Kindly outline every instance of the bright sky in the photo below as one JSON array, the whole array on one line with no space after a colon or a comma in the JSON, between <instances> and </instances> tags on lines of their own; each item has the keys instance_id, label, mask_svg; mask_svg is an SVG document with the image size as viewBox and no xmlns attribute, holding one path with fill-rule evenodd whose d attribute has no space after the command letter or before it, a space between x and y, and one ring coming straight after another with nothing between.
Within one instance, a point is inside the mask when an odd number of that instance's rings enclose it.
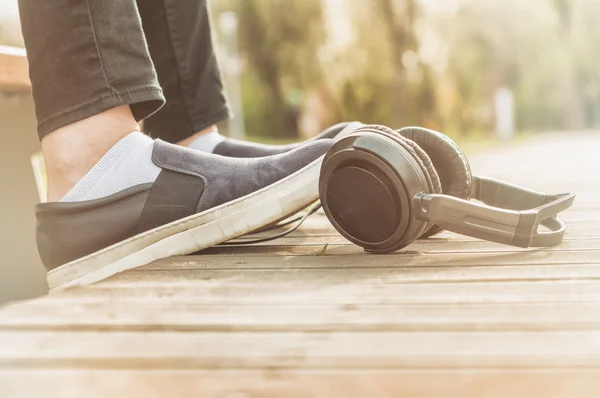
<instances>
[{"instance_id":1,"label":"bright sky","mask_svg":"<svg viewBox=\"0 0 600 398\"><path fill-rule=\"evenodd\" d=\"M420 0L421 3L426 7L436 11L445 12L454 11L459 4L461 0Z\"/></svg>"},{"instance_id":2,"label":"bright sky","mask_svg":"<svg viewBox=\"0 0 600 398\"><path fill-rule=\"evenodd\" d=\"M0 0L0 19L4 20L9 19L17 18L18 16L17 0Z\"/></svg>"},{"instance_id":3,"label":"bright sky","mask_svg":"<svg viewBox=\"0 0 600 398\"><path fill-rule=\"evenodd\" d=\"M8 44L16 46L22 46L22 41L18 11L18 5L17 0L0 0L0 34L2 37L2 44ZM45 1L52 1L50 0L42 0Z\"/></svg>"}]
</instances>

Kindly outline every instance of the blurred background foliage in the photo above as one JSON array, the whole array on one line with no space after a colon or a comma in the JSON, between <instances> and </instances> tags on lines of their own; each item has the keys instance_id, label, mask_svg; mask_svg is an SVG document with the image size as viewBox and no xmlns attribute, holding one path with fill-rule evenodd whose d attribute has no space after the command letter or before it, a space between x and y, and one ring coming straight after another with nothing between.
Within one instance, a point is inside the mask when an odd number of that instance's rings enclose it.
<instances>
[{"instance_id":1,"label":"blurred background foliage","mask_svg":"<svg viewBox=\"0 0 600 398\"><path fill-rule=\"evenodd\" d=\"M279 137L287 139L310 136L337 121L356 120L393 126L420 125L441 130L457 138L491 135L494 130L495 120L494 96L500 88L509 88L514 96L515 125L518 132L600 128L600 66L595 50L600 48L600 1L594 0L211 0L216 39L222 44L220 17L227 12L234 12L238 21L236 61L245 129L251 137ZM21 45L15 0L0 0L0 44ZM222 65L230 61L221 56Z\"/></svg>"},{"instance_id":2,"label":"blurred background foliage","mask_svg":"<svg viewBox=\"0 0 600 398\"><path fill-rule=\"evenodd\" d=\"M489 134L494 130L494 96L499 88L508 87L514 95L516 129L521 132L548 130L598 128L600 124L600 65L594 50L600 48L600 1L590 0L213 0L215 19L223 12L232 11L238 15L242 97L246 129L251 135L282 136L309 136L324 127L340 120L357 120L394 126L419 125L441 130L457 138Z\"/></svg>"}]
</instances>

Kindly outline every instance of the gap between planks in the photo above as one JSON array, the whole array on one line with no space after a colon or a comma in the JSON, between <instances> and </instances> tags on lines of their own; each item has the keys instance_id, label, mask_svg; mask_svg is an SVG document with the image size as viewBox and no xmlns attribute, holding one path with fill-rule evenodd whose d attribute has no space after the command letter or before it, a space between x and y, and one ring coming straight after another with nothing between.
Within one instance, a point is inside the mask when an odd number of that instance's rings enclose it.
<instances>
[{"instance_id":1,"label":"gap between planks","mask_svg":"<svg viewBox=\"0 0 600 398\"><path fill-rule=\"evenodd\" d=\"M600 333L596 331L511 332L475 331L445 332L279 332L207 332L197 333L175 332L66 332L56 331L44 332L31 331L27 332L0 332L0 369L56 368L119 369L256 369L268 367L287 369L357 369L498 368L546 369L571 367L600 369Z\"/></svg>"},{"instance_id":2,"label":"gap between planks","mask_svg":"<svg viewBox=\"0 0 600 398\"><path fill-rule=\"evenodd\" d=\"M495 306L476 304L453 306L433 305L411 306L367 306L362 304L325 306L244 306L158 305L142 304L138 305L101 303L83 304L49 301L10 306L4 310L0 319L0 331L31 331L176 331L199 332L215 331L228 332L276 332L316 332L435 331L549 331L600 330L600 304L500 304Z\"/></svg>"},{"instance_id":3,"label":"gap between planks","mask_svg":"<svg viewBox=\"0 0 600 398\"><path fill-rule=\"evenodd\" d=\"M322 371L283 371L271 368L257 371L215 370L208 371L196 370L165 371L139 370L81 370L77 369L0 371L0 390L5 392L5 396L13 398L29 398L38 396L68 398L142 397L146 398L187 397L195 396L202 397L238 398L250 397L263 398L285 397L290 398L372 397L383 398L409 397L414 398L463 398L468 397L493 398L597 398L600 394L600 370L562 368L542 370L507 369L449 369L353 371L336 370Z\"/></svg>"},{"instance_id":4,"label":"gap between planks","mask_svg":"<svg viewBox=\"0 0 600 398\"><path fill-rule=\"evenodd\" d=\"M255 254L251 255L247 254L179 256L157 261L129 272L141 272L155 270L190 270L194 269L203 270L266 269L337 269L342 270L350 268L377 268L390 269L424 267L450 267L454 268L487 266L492 267L540 265L575 265L579 264L596 265L600 262L600 254L596 251L562 252L552 251L534 251L516 252L496 252L475 254L471 253L430 253L426 255L412 251L400 252L384 255L372 255L363 253L352 255L290 255L284 254L276 256Z\"/></svg>"},{"instance_id":5,"label":"gap between planks","mask_svg":"<svg viewBox=\"0 0 600 398\"><path fill-rule=\"evenodd\" d=\"M125 284L113 286L100 284L84 288L68 290L45 299L64 300L74 304L97 301L108 301L112 303L136 303L183 305L230 306L350 305L452 304L471 303L600 303L600 283L592 281L523 282L487 283L469 283L382 285L367 285L297 286L292 289L288 286L233 284L223 284L198 281L194 283L147 284L139 283Z\"/></svg>"}]
</instances>

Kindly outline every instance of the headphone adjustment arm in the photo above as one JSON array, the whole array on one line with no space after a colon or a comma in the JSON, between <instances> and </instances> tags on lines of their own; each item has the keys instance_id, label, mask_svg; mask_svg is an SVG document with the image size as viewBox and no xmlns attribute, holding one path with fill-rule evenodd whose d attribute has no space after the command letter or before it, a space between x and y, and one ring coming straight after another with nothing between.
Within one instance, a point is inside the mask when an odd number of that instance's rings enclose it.
<instances>
[{"instance_id":1,"label":"headphone adjustment arm","mask_svg":"<svg viewBox=\"0 0 600 398\"><path fill-rule=\"evenodd\" d=\"M415 217L419 220L429 222L456 233L507 245L515 245L515 241L521 222L521 212L512 210L499 209L486 205L444 195L419 193L414 197L413 202Z\"/></svg>"}]
</instances>

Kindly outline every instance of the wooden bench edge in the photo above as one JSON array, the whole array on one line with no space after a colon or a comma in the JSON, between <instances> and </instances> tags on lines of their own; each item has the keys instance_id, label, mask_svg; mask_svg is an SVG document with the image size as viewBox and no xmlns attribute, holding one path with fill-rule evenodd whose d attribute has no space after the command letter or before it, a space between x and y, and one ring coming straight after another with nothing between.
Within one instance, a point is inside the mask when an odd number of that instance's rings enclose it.
<instances>
[{"instance_id":1,"label":"wooden bench edge","mask_svg":"<svg viewBox=\"0 0 600 398\"><path fill-rule=\"evenodd\" d=\"M0 91L9 92L22 92L29 91L31 87L28 70L29 68L27 59L25 49L16 47L6 46L0 45Z\"/></svg>"}]
</instances>

